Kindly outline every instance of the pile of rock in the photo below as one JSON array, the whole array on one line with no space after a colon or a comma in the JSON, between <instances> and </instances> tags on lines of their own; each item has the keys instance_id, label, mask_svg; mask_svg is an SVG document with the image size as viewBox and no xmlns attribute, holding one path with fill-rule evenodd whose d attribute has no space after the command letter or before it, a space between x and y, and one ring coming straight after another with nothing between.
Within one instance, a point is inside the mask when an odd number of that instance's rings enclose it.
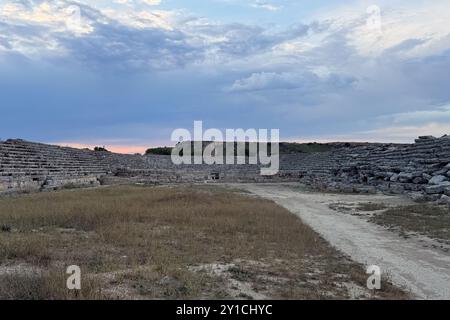
<instances>
[{"instance_id":1,"label":"pile of rock","mask_svg":"<svg viewBox=\"0 0 450 320\"><path fill-rule=\"evenodd\" d=\"M416 140L415 144L409 145L396 145L382 144L337 150L333 154L321 155L329 157L330 164L334 166L327 175L320 179L321 187L325 186L331 189L350 190L348 189L368 191L380 190L387 193L401 194L406 193L417 201L438 201L442 203L449 203L450 191L450 138L446 136L439 138L427 136ZM370 189L364 189L365 185Z\"/></svg>"}]
</instances>

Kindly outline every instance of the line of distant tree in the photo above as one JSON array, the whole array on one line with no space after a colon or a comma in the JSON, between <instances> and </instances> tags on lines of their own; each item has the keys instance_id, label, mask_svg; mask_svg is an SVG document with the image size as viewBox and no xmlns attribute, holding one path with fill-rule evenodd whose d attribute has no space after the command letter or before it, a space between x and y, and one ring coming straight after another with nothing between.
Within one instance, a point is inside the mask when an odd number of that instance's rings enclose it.
<instances>
[{"instance_id":1,"label":"line of distant tree","mask_svg":"<svg viewBox=\"0 0 450 320\"><path fill-rule=\"evenodd\" d=\"M333 144L311 143L296 143L281 142L279 145L279 150L280 154L305 153L323 152L332 150L334 148ZM173 147L158 147L156 148L150 148L146 150L145 155L171 155ZM246 155L248 155L249 145L246 141L245 146ZM205 147L212 142L207 142L203 141L203 149ZM192 154L194 151L193 142L191 142L191 148ZM235 141L235 151L238 144ZM270 143L268 147L270 153Z\"/></svg>"},{"instance_id":2,"label":"line of distant tree","mask_svg":"<svg viewBox=\"0 0 450 320\"><path fill-rule=\"evenodd\" d=\"M156 148L150 148L146 150L145 154L148 155L171 155L173 147L158 147Z\"/></svg>"}]
</instances>

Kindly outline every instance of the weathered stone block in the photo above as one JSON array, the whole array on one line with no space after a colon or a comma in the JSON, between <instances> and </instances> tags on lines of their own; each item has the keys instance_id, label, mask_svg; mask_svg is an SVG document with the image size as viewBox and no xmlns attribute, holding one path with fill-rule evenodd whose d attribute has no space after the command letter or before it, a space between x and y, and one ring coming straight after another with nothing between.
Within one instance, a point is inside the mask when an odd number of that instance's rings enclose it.
<instances>
[{"instance_id":1,"label":"weathered stone block","mask_svg":"<svg viewBox=\"0 0 450 320\"><path fill-rule=\"evenodd\" d=\"M394 174L394 172L375 171L374 174L375 177L380 178L390 179Z\"/></svg>"},{"instance_id":2,"label":"weathered stone block","mask_svg":"<svg viewBox=\"0 0 450 320\"><path fill-rule=\"evenodd\" d=\"M360 193L365 193L372 194L376 193L376 188L372 186L365 186L363 187L356 187L355 190Z\"/></svg>"},{"instance_id":3,"label":"weathered stone block","mask_svg":"<svg viewBox=\"0 0 450 320\"><path fill-rule=\"evenodd\" d=\"M427 200L425 201L433 202L439 200L440 196L439 194L433 194L425 196L427 197Z\"/></svg>"},{"instance_id":4,"label":"weathered stone block","mask_svg":"<svg viewBox=\"0 0 450 320\"><path fill-rule=\"evenodd\" d=\"M450 205L450 196L444 195L442 195L438 201L438 204L441 204Z\"/></svg>"},{"instance_id":5,"label":"weathered stone block","mask_svg":"<svg viewBox=\"0 0 450 320\"><path fill-rule=\"evenodd\" d=\"M0 180L0 192L3 192L7 190L9 185L10 184L5 183L7 182L1 182Z\"/></svg>"},{"instance_id":6,"label":"weathered stone block","mask_svg":"<svg viewBox=\"0 0 450 320\"><path fill-rule=\"evenodd\" d=\"M422 177L423 172L421 171L415 171L411 173L412 175L412 177L413 179L418 177Z\"/></svg>"},{"instance_id":7,"label":"weathered stone block","mask_svg":"<svg viewBox=\"0 0 450 320\"><path fill-rule=\"evenodd\" d=\"M399 178L399 175L397 174L393 174L389 180L392 182L397 182Z\"/></svg>"},{"instance_id":8,"label":"weathered stone block","mask_svg":"<svg viewBox=\"0 0 450 320\"><path fill-rule=\"evenodd\" d=\"M395 194L403 194L405 191L404 187L402 185L396 184L392 184L391 186L390 184L389 191Z\"/></svg>"},{"instance_id":9,"label":"weathered stone block","mask_svg":"<svg viewBox=\"0 0 450 320\"><path fill-rule=\"evenodd\" d=\"M434 185L438 185L442 183L443 182L448 181L448 178L446 176L438 175L433 177L429 180L429 184Z\"/></svg>"},{"instance_id":10,"label":"weathered stone block","mask_svg":"<svg viewBox=\"0 0 450 320\"><path fill-rule=\"evenodd\" d=\"M413 183L416 184L427 184L428 182L428 180L427 180L422 177L417 177L413 179Z\"/></svg>"},{"instance_id":11,"label":"weathered stone block","mask_svg":"<svg viewBox=\"0 0 450 320\"><path fill-rule=\"evenodd\" d=\"M432 173L432 176L436 176L445 175L447 173L448 169L444 168L446 169L443 169L436 171Z\"/></svg>"},{"instance_id":12,"label":"weathered stone block","mask_svg":"<svg viewBox=\"0 0 450 320\"><path fill-rule=\"evenodd\" d=\"M424 140L432 140L436 139L435 137L431 135L426 135L428 136L419 136L417 140L416 138L416 142L420 143L421 142Z\"/></svg>"},{"instance_id":13,"label":"weathered stone block","mask_svg":"<svg viewBox=\"0 0 450 320\"><path fill-rule=\"evenodd\" d=\"M415 202L426 202L428 198L427 197L427 196L422 193L418 192L413 192L408 194L409 198L410 198Z\"/></svg>"},{"instance_id":14,"label":"weathered stone block","mask_svg":"<svg viewBox=\"0 0 450 320\"><path fill-rule=\"evenodd\" d=\"M450 182L443 182L442 184L438 185L429 186L424 189L427 194L437 194L444 193L450 186Z\"/></svg>"},{"instance_id":15,"label":"weathered stone block","mask_svg":"<svg viewBox=\"0 0 450 320\"><path fill-rule=\"evenodd\" d=\"M450 196L450 186L448 189L447 187L444 191L444 194L448 196Z\"/></svg>"},{"instance_id":16,"label":"weathered stone block","mask_svg":"<svg viewBox=\"0 0 450 320\"><path fill-rule=\"evenodd\" d=\"M408 172L401 172L398 176L398 181L402 183L406 183L411 182L411 181L413 178L413 174Z\"/></svg>"}]
</instances>

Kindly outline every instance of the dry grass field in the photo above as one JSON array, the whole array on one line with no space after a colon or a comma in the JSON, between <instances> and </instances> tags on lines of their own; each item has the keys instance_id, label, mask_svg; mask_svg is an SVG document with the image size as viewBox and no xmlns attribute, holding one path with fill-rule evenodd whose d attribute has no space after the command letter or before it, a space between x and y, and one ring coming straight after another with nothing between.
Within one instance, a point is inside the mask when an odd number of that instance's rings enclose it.
<instances>
[{"instance_id":1,"label":"dry grass field","mask_svg":"<svg viewBox=\"0 0 450 320\"><path fill-rule=\"evenodd\" d=\"M446 205L440 205L431 203L427 203L403 205L392 205L381 203L375 203L373 202L352 204L348 203L337 202L329 205L329 208L339 212L349 214L363 218L370 222L377 224L406 238L417 236L424 236L437 241L440 243L450 245L450 207Z\"/></svg>"},{"instance_id":2,"label":"dry grass field","mask_svg":"<svg viewBox=\"0 0 450 320\"><path fill-rule=\"evenodd\" d=\"M401 206L387 209L378 214L371 217L369 221L373 222L398 232L402 235L407 236L412 233L422 235L450 244L450 207L443 205L440 206L431 204L415 204L417 205Z\"/></svg>"},{"instance_id":3,"label":"dry grass field","mask_svg":"<svg viewBox=\"0 0 450 320\"><path fill-rule=\"evenodd\" d=\"M361 266L351 261L328 245L325 241L295 216L272 202L230 190L213 187L158 187L117 186L88 190L73 190L25 195L0 199L0 299L227 299L294 299L407 298L406 294L385 282L381 290L374 293L365 289L367 276ZM70 265L79 265L82 271L82 291L70 291L65 288L66 268Z\"/></svg>"}]
</instances>

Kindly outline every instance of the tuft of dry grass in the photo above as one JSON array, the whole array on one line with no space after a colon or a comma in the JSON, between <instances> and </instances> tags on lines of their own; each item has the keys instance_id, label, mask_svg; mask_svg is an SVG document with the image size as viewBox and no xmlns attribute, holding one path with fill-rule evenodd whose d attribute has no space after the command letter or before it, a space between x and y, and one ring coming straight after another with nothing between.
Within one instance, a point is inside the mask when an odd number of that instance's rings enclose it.
<instances>
[{"instance_id":1,"label":"tuft of dry grass","mask_svg":"<svg viewBox=\"0 0 450 320\"><path fill-rule=\"evenodd\" d=\"M357 281L361 287L365 285L363 269L338 253L297 217L270 201L223 190L191 187L158 187L116 186L105 188L33 194L0 199L0 225L9 227L0 232L0 298L39 299L80 299L201 298L237 298L224 289L229 281L224 277L195 271L190 267L212 264L233 264L237 267L226 274L272 298L348 298L348 292L338 285L339 281ZM87 288L77 296L68 293L61 278L69 265L79 265ZM47 271L41 274L2 274L2 266L14 266L23 262ZM400 291L389 285L387 290L378 293L377 297L407 297Z\"/></svg>"},{"instance_id":2,"label":"tuft of dry grass","mask_svg":"<svg viewBox=\"0 0 450 320\"><path fill-rule=\"evenodd\" d=\"M376 211L387 209L387 207L385 204L381 203L368 202L366 203L359 203L356 209L356 210L363 211L367 212Z\"/></svg>"},{"instance_id":3,"label":"tuft of dry grass","mask_svg":"<svg viewBox=\"0 0 450 320\"><path fill-rule=\"evenodd\" d=\"M84 278L82 282L82 290L76 291L66 289L66 279L63 272L54 270L43 272L39 272L36 274L16 274L0 275L0 299L3 300L86 300L101 299L105 298L102 294L99 282L92 278Z\"/></svg>"},{"instance_id":4,"label":"tuft of dry grass","mask_svg":"<svg viewBox=\"0 0 450 320\"><path fill-rule=\"evenodd\" d=\"M0 236L1 241L0 248L0 260L16 260L28 262L37 265L48 265L51 258L49 249L51 240L47 235L34 233L24 235L21 233L16 233L12 234L9 234L5 236Z\"/></svg>"}]
</instances>

